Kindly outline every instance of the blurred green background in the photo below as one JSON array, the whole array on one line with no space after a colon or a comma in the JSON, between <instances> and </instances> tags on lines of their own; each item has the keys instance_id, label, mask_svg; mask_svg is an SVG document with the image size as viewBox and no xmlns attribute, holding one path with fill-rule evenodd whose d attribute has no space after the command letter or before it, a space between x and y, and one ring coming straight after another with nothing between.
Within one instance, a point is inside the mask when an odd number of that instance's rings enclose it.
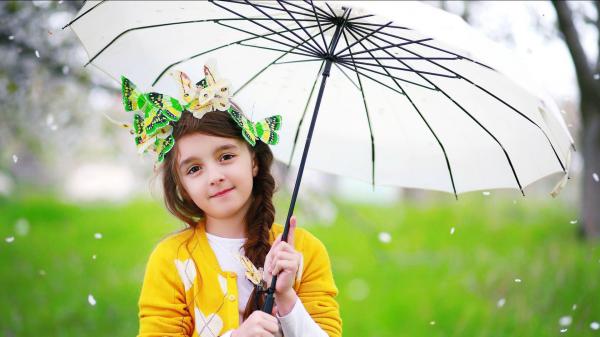
<instances>
[{"instance_id":1,"label":"blurred green background","mask_svg":"<svg viewBox=\"0 0 600 337\"><path fill-rule=\"evenodd\" d=\"M562 328L571 336L596 336L599 332L590 329L591 322L598 321L600 311L599 290L600 253L594 244L577 240L574 213L559 202L538 202L472 194L457 201L439 201L429 205L411 202L394 203L383 206L346 202L332 198L337 211L333 222L304 221L306 209L298 205L299 224L315 234L328 248L339 294L344 336L549 336L559 334ZM73 204L61 202L51 196L29 196L16 199L0 199L0 237L15 237L11 243L3 242L0 251L0 271L3 293L0 297L0 331L6 336L132 336L137 334L137 301L147 258L154 245L168 233L180 228L175 219L165 212L159 201L135 200L120 204L110 203ZM287 198L279 195L277 209L285 209ZM91 293L96 303L91 306L88 297Z\"/></svg>"}]
</instances>

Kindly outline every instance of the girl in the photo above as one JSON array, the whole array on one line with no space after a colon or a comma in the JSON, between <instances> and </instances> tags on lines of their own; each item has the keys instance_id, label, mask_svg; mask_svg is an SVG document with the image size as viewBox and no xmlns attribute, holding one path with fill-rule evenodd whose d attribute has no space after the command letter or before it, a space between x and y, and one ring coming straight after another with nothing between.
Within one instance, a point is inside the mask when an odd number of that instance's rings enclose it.
<instances>
[{"instance_id":1,"label":"girl","mask_svg":"<svg viewBox=\"0 0 600 337\"><path fill-rule=\"evenodd\" d=\"M227 85L216 77L212 67L204 66L205 79L199 82L195 91L191 89L189 78L181 72L173 73L180 83L184 103L180 106L169 96L152 93L141 95L127 79L123 78L123 95L126 110L148 110L134 118L138 123L134 130L138 146L158 152L166 207L169 211L187 224L186 228L163 239L154 248L147 263L139 301L140 337L161 336L237 337L264 336L341 336L341 320L336 300L337 292L326 247L306 229L296 228L296 217L291 218L288 242L281 242L282 225L274 223L275 210L272 201L275 183L270 171L273 155L264 139L277 139L274 130L265 130L247 120L239 107L229 100ZM261 311L264 300L263 290L269 285L273 274L278 276L272 315ZM160 121L160 113L176 116L165 123ZM261 267L256 278L255 267Z\"/></svg>"}]
</instances>

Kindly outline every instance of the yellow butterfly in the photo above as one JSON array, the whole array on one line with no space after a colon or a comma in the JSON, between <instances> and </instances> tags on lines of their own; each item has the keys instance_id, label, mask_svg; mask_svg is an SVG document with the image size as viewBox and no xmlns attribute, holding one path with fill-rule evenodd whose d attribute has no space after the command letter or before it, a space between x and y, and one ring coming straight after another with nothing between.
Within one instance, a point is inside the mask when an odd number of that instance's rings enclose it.
<instances>
[{"instance_id":1,"label":"yellow butterfly","mask_svg":"<svg viewBox=\"0 0 600 337\"><path fill-rule=\"evenodd\" d=\"M238 258L243 266L246 270L245 275L247 279L251 281L254 285L263 287L264 290L266 287L266 282L262 279L263 272L263 268L261 267L257 269L251 261L245 256L238 254Z\"/></svg>"}]
</instances>

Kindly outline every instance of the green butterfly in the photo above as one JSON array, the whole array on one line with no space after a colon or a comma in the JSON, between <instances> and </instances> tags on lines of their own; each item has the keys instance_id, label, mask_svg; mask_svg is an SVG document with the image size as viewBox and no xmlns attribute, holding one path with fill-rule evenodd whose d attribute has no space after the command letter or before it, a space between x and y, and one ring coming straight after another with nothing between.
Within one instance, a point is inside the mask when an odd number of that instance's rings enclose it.
<instances>
[{"instance_id":1,"label":"green butterfly","mask_svg":"<svg viewBox=\"0 0 600 337\"><path fill-rule=\"evenodd\" d=\"M139 152L145 152L150 148L158 153L159 162L163 160L164 156L171 150L174 144L174 140L171 134L173 129L168 123L178 121L185 108L178 100L170 96L154 92L146 93L140 92L137 88L130 80L121 75L122 85L122 97L125 110L137 112L133 116L133 130L135 142Z\"/></svg>"},{"instance_id":2,"label":"green butterfly","mask_svg":"<svg viewBox=\"0 0 600 337\"><path fill-rule=\"evenodd\" d=\"M281 128L281 123L282 117L279 115L275 115L254 123L247 118L241 113L230 107L227 111L233 119L238 125L242 129L242 133L245 140L253 146L255 146L257 138L267 144L276 145L279 141L279 135L275 132Z\"/></svg>"}]
</instances>

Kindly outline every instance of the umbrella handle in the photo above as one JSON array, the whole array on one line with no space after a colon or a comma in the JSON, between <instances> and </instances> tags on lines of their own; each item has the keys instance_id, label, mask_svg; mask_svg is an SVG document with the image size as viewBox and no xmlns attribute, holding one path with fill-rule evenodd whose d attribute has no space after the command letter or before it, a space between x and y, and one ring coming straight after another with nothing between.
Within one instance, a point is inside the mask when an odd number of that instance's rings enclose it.
<instances>
[{"instance_id":1,"label":"umbrella handle","mask_svg":"<svg viewBox=\"0 0 600 337\"><path fill-rule=\"evenodd\" d=\"M327 79L329 76L332 63L332 57L328 57L322 74L322 78L320 87L310 125L306 141L304 148L300 165L291 200L285 225L281 240L287 242L289 229L290 219L293 213L297 196L303 173L306 160L312 137L313 132ZM271 285L267 290L267 295L263 306L262 311L271 315L274 302L274 294L276 289L277 275L273 275ZM346 20L343 20L342 24L338 25L332 39L331 50L327 52L333 55L335 48L340 37L342 28L345 24ZM344 18L346 18L346 13L350 13L345 9Z\"/></svg>"}]
</instances>

